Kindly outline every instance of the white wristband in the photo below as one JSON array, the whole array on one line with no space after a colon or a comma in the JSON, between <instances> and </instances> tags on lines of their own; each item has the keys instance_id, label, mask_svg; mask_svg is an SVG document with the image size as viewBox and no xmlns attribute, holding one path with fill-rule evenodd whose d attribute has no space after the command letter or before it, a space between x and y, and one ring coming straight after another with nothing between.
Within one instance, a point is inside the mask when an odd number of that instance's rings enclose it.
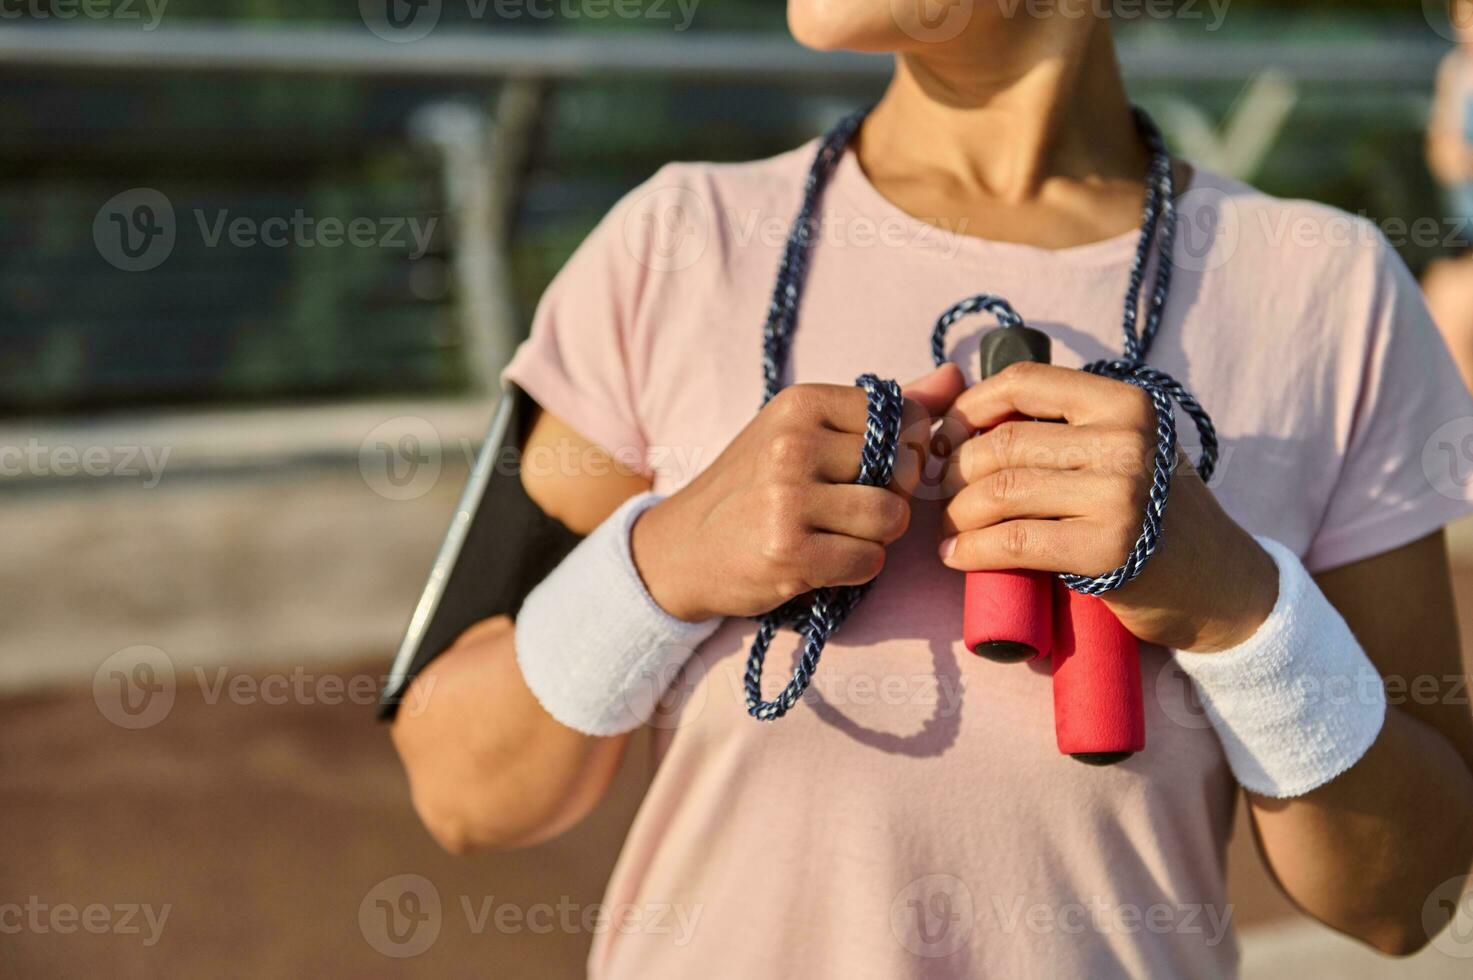
<instances>
[{"instance_id":1,"label":"white wristband","mask_svg":"<svg viewBox=\"0 0 1473 980\"><path fill-rule=\"evenodd\" d=\"M635 568L630 547L630 529L644 511L664 498L648 492L628 500L586 538L529 594L515 620L515 644L518 662L527 685L550 715L566 726L590 735L609 736L636 729L650 717L661 695L696 647L715 631L721 619L689 624L670 615L652 599Z\"/></svg>"},{"instance_id":2,"label":"white wristband","mask_svg":"<svg viewBox=\"0 0 1473 980\"><path fill-rule=\"evenodd\" d=\"M1295 554L1279 542L1261 536L1256 539L1279 567L1279 595L1271 613L1254 635L1238 646L1214 653L1175 652L1175 659L1192 681L1223 746L1229 764L1240 785L1253 792L1278 799L1302 795L1326 783L1355 764L1375 741L1385 719L1386 701L1383 681L1337 610L1327 600Z\"/></svg>"}]
</instances>

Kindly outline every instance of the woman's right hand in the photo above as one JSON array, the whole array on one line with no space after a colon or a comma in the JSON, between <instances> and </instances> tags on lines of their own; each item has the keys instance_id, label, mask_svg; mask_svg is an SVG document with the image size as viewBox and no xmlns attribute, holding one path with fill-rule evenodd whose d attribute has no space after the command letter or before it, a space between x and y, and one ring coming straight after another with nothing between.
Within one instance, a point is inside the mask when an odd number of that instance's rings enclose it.
<instances>
[{"instance_id":1,"label":"woman's right hand","mask_svg":"<svg viewBox=\"0 0 1473 980\"><path fill-rule=\"evenodd\" d=\"M819 587L862 584L876 577L883 566L886 546L904 534L910 518L910 496L924 471L932 420L942 415L966 385L956 365L948 364L905 387L904 419L893 481L884 488L857 485L868 404L862 388L804 383L783 388L753 419L711 465L674 495L646 511L633 528L631 546L637 568L652 597L672 616L694 622L718 616L753 616L772 609L795 596Z\"/></svg>"}]
</instances>

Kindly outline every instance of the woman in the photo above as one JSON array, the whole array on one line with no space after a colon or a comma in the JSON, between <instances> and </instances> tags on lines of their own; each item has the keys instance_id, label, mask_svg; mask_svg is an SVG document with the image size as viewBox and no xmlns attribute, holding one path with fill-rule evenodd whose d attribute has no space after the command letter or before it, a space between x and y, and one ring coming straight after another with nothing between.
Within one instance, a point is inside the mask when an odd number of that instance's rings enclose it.
<instances>
[{"instance_id":1,"label":"woman","mask_svg":"<svg viewBox=\"0 0 1473 980\"><path fill-rule=\"evenodd\" d=\"M1373 663L1389 679L1461 674L1441 527L1470 508L1461 486L1422 469L1423 447L1441 425L1473 411L1405 268L1369 226L1319 205L1275 200L1221 177L1174 164L1181 228L1218 227L1210 250L1180 243L1152 365L1182 381L1211 413L1224 444L1212 489L1185 465L1173 474L1163 542L1136 579L1103 598L1142 644L1148 746L1125 763L1091 768L1057 753L1048 672L974 658L961 644L961 572L1019 567L1097 576L1121 564L1140 531L1157 439L1153 404L1138 387L1071 369L1119 353L1122 297L1136 247L1150 154L1133 123L1105 19L1006 15L987 4L941 26L895 19L889 0L789 0L790 27L806 46L897 52L894 81L823 183L785 390L754 415L763 367L759 334L784 246L780 235L801 200L816 144L756 164L668 166L618 206L559 274L507 376L541 405L526 456L566 462L523 469L523 485L542 509L587 538L531 596L517 618L477 626L418 677L435 695L394 728L422 819L451 851L534 844L572 827L605 792L634 726L653 716L624 677L679 675L680 703L653 720L659 767L609 886L609 906L674 906L695 923L690 931L610 927L595 938L589 974L602 978L718 976L1232 976L1237 964L1222 865L1239 783L1245 783L1262 856L1295 904L1333 928L1397 955L1428 942L1427 897L1468 868L1473 851L1473 724L1451 685L1425 698L1333 686ZM775 724L756 724L743 709L743 670L757 615L813 588L868 582L877 584L830 643L808 696ZM928 371L927 338L940 310L986 289L1053 338L1055 366L1019 365L980 383L955 366L975 363L978 321L955 328L947 366ZM866 370L906 379L908 423L889 486L857 486L867 398L850 380ZM979 434L948 453L945 487L921 481L928 419L945 417ZM785 672L793 637L782 635L768 673ZM1323 229L1323 245L1272 231ZM1198 712L1173 657L1208 704Z\"/></svg>"}]
</instances>

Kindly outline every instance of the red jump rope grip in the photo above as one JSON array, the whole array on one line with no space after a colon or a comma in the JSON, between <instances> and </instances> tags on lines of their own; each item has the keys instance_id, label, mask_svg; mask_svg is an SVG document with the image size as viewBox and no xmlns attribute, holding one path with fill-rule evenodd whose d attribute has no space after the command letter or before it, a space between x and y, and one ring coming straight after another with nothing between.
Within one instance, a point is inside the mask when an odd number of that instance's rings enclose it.
<instances>
[{"instance_id":1,"label":"red jump rope grip","mask_svg":"<svg viewBox=\"0 0 1473 980\"><path fill-rule=\"evenodd\" d=\"M1061 584L1056 584L1054 640L1052 657L1055 722L1059 751L1092 765L1116 764L1145 747L1145 726L1138 640L1122 625L1101 598L1077 594Z\"/></svg>"},{"instance_id":2,"label":"red jump rope grip","mask_svg":"<svg viewBox=\"0 0 1473 980\"><path fill-rule=\"evenodd\" d=\"M1046 573L1020 570L967 572L964 600L964 643L974 654L998 662L1029 661L1051 653L1053 609L1051 576ZM979 346L980 377L986 379L1019 360L1046 363L1051 359L1049 335L1025 326L1008 326L992 330L982 336Z\"/></svg>"},{"instance_id":3,"label":"red jump rope grip","mask_svg":"<svg viewBox=\"0 0 1473 980\"><path fill-rule=\"evenodd\" d=\"M980 656L999 662L1021 662L1048 655L1053 645L1053 616L1052 577L1049 573L1023 570L967 572L964 599L964 641L968 649Z\"/></svg>"}]
</instances>

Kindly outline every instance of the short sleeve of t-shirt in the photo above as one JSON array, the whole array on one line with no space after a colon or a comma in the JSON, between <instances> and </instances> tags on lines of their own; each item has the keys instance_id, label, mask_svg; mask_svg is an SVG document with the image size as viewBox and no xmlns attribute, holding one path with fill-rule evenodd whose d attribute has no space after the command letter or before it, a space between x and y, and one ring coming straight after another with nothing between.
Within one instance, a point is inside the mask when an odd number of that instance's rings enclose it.
<instances>
[{"instance_id":1,"label":"short sleeve of t-shirt","mask_svg":"<svg viewBox=\"0 0 1473 980\"><path fill-rule=\"evenodd\" d=\"M1380 240L1375 250L1375 284L1361 361L1343 368L1360 376L1343 380L1355 390L1345 454L1322 521L1306 556L1306 565L1315 572L1337 567L1399 547L1438 529L1473 510L1473 401L1429 313L1416 280L1390 246Z\"/></svg>"},{"instance_id":2,"label":"short sleeve of t-shirt","mask_svg":"<svg viewBox=\"0 0 1473 980\"><path fill-rule=\"evenodd\" d=\"M641 364L645 356L638 326L641 303L650 272L661 268L651 235L651 222L680 219L679 202L667 200L671 183L662 172L621 200L598 224L555 277L540 300L528 339L521 344L502 376L532 396L537 403L624 464L648 475L646 432L640 420L637 395Z\"/></svg>"}]
</instances>

